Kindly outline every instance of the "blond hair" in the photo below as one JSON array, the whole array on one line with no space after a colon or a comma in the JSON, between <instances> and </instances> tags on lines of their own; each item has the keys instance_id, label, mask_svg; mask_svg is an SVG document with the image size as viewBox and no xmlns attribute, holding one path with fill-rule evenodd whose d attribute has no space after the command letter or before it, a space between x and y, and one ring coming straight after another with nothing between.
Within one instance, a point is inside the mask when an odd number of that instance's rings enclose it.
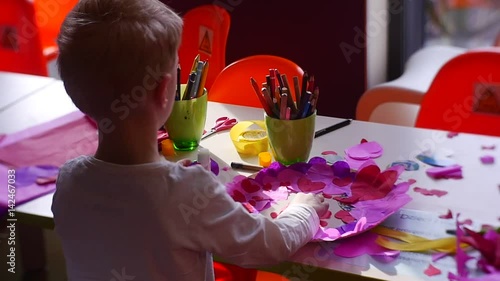
<instances>
[{"instance_id":1,"label":"blond hair","mask_svg":"<svg viewBox=\"0 0 500 281\"><path fill-rule=\"evenodd\" d=\"M129 94L135 87L144 85L148 73L160 71L166 73L173 69L177 58L177 52L181 41L182 19L164 4L156 0L80 0L66 18L61 28L57 42L59 47L58 68L67 92L77 107L83 112L97 119L103 117L110 112L111 103L124 94Z\"/></svg>"}]
</instances>

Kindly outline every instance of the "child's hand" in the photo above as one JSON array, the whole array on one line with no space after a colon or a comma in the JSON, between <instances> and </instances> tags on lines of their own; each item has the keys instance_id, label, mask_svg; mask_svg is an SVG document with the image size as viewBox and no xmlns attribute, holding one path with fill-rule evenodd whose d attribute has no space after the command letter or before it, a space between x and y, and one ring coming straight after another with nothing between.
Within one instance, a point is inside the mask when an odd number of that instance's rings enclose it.
<instances>
[{"instance_id":1,"label":"child's hand","mask_svg":"<svg viewBox=\"0 0 500 281\"><path fill-rule=\"evenodd\" d=\"M181 159L183 160L179 160L177 163L181 164L182 166L187 167L191 165L192 165L192 161L189 159Z\"/></svg>"},{"instance_id":2,"label":"child's hand","mask_svg":"<svg viewBox=\"0 0 500 281\"><path fill-rule=\"evenodd\" d=\"M306 204L312 206L315 210L320 218L325 215L328 211L329 203L325 202L325 198L321 194L305 193L297 193L290 203L290 205L297 204Z\"/></svg>"}]
</instances>

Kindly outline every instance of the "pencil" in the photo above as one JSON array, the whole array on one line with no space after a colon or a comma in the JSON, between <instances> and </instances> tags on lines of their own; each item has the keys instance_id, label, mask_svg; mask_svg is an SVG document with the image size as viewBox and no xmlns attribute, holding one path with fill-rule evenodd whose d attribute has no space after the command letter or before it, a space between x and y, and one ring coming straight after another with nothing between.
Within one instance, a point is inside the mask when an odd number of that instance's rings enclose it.
<instances>
[{"instance_id":1,"label":"pencil","mask_svg":"<svg viewBox=\"0 0 500 281\"><path fill-rule=\"evenodd\" d=\"M297 109L300 108L300 103L301 95L299 83L299 79L296 75L295 77L294 75L293 80L295 94L295 98L296 104Z\"/></svg>"},{"instance_id":2,"label":"pencil","mask_svg":"<svg viewBox=\"0 0 500 281\"><path fill-rule=\"evenodd\" d=\"M352 120L353 119L348 119L341 122L328 127L317 131L315 133L314 138L316 138L331 132L344 127L350 124Z\"/></svg>"},{"instance_id":3,"label":"pencil","mask_svg":"<svg viewBox=\"0 0 500 281\"><path fill-rule=\"evenodd\" d=\"M250 78L251 84L258 98L261 103L263 108L267 115L272 117L273 115L273 114L270 108L267 104L263 96L260 91L258 84L254 78L252 77Z\"/></svg>"},{"instance_id":4,"label":"pencil","mask_svg":"<svg viewBox=\"0 0 500 281\"><path fill-rule=\"evenodd\" d=\"M282 77L284 88L283 86L283 91L287 90L286 92L288 95L287 105L291 108L291 112L295 114L297 111L297 109L293 100L291 89L289 85L288 80L286 74L282 74L281 77Z\"/></svg>"},{"instance_id":5,"label":"pencil","mask_svg":"<svg viewBox=\"0 0 500 281\"><path fill-rule=\"evenodd\" d=\"M249 165L235 162L231 162L231 167L234 169L241 169L255 171L259 171L263 169L263 167L259 166Z\"/></svg>"},{"instance_id":6,"label":"pencil","mask_svg":"<svg viewBox=\"0 0 500 281\"><path fill-rule=\"evenodd\" d=\"M287 119L286 118L286 113L287 103L288 95L285 93L281 95L280 110L280 114L279 118L283 120Z\"/></svg>"},{"instance_id":7,"label":"pencil","mask_svg":"<svg viewBox=\"0 0 500 281\"><path fill-rule=\"evenodd\" d=\"M181 80L181 66L182 65L178 64L177 69L177 84L175 100L180 100L180 96Z\"/></svg>"},{"instance_id":8,"label":"pencil","mask_svg":"<svg viewBox=\"0 0 500 281\"><path fill-rule=\"evenodd\" d=\"M193 61L193 65L192 66L191 71L196 71L197 66L200 58L200 54L198 54Z\"/></svg>"},{"instance_id":9,"label":"pencil","mask_svg":"<svg viewBox=\"0 0 500 281\"><path fill-rule=\"evenodd\" d=\"M209 63L210 62L206 61L205 60L204 65L202 72L202 76L200 82L199 88L198 90L197 97L201 97L202 96L204 92L207 75L208 75Z\"/></svg>"}]
</instances>

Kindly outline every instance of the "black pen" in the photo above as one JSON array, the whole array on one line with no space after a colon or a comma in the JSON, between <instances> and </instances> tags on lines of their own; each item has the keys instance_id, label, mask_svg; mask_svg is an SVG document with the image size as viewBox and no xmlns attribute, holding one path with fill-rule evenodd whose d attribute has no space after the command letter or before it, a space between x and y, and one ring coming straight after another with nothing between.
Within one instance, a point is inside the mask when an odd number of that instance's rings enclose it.
<instances>
[{"instance_id":1,"label":"black pen","mask_svg":"<svg viewBox=\"0 0 500 281\"><path fill-rule=\"evenodd\" d=\"M231 162L231 167L234 169L241 169L255 171L259 171L263 169L263 167L259 166L249 165L235 162Z\"/></svg>"},{"instance_id":2,"label":"black pen","mask_svg":"<svg viewBox=\"0 0 500 281\"><path fill-rule=\"evenodd\" d=\"M341 122L323 129L319 130L316 132L315 133L314 138L316 138L333 131L344 127L350 124L352 120L353 119L348 119Z\"/></svg>"}]
</instances>

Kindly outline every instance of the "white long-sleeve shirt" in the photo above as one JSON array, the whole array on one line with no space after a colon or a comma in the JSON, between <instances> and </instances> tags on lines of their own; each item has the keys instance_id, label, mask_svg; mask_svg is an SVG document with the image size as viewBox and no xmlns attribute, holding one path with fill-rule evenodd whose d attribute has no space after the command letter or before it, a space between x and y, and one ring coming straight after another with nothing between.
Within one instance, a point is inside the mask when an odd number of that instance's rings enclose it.
<instances>
[{"instance_id":1,"label":"white long-sleeve shirt","mask_svg":"<svg viewBox=\"0 0 500 281\"><path fill-rule=\"evenodd\" d=\"M212 173L206 171L199 165L188 167L167 161L138 165L118 165L104 162L90 156L82 156L66 163L60 170L52 206L56 232L60 239L65 257L68 277L72 281L117 281L214 280L212 260L212 253L235 264L247 267L275 264L286 259L312 238L319 226L319 218L312 207L300 204L289 206L276 220L268 219L259 214L250 214L241 204L234 201Z\"/></svg>"}]
</instances>

